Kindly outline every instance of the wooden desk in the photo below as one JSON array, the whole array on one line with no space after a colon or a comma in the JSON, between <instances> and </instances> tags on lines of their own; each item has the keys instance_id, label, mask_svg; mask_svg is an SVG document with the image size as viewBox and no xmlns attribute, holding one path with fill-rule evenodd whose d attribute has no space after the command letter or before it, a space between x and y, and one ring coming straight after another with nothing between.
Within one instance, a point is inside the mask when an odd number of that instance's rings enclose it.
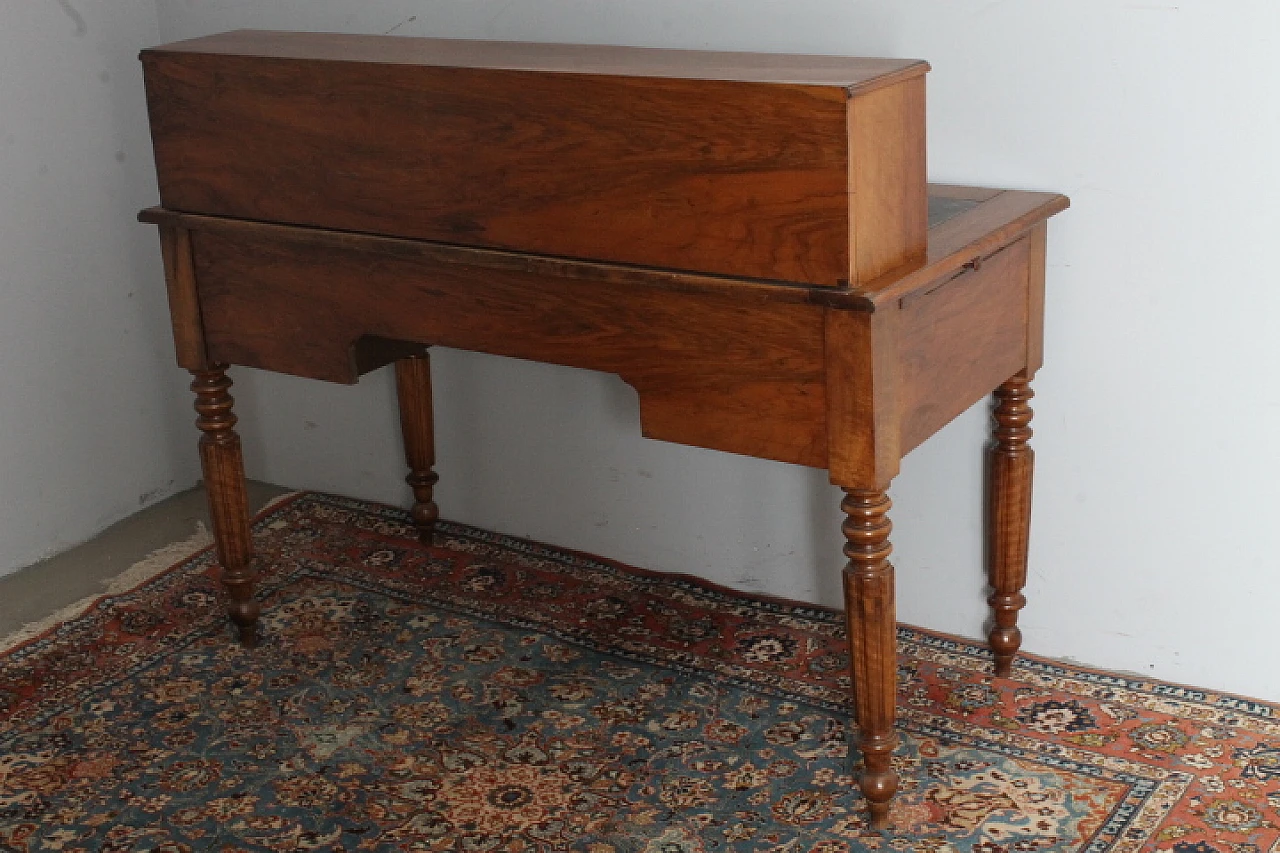
<instances>
[{"instance_id":1,"label":"wooden desk","mask_svg":"<svg viewBox=\"0 0 1280 853\"><path fill-rule=\"evenodd\" d=\"M845 593L864 791L876 826L884 826L898 780L893 770L896 647L888 488L902 456L994 389L997 401L991 462L989 532L996 674L1007 674L1019 646L1031 497L1030 380L1041 362L1046 220L1068 205L1061 195L932 186L923 180L923 63L460 43L411 39L235 33L144 52L163 205L139 217L160 227L178 362L193 373L202 461L230 614L245 642L254 643L258 615L241 452L226 369L232 363L341 383L394 362L416 525L430 543L436 510L429 344L613 372L637 389L645 436L825 469L845 493ZM493 126L484 110L502 107L518 114ZM676 131L664 123L672 110L688 121ZM432 118L431 128L413 124L405 110ZM604 109L624 93L632 110ZM806 109L823 119L793 125Z\"/></svg>"}]
</instances>

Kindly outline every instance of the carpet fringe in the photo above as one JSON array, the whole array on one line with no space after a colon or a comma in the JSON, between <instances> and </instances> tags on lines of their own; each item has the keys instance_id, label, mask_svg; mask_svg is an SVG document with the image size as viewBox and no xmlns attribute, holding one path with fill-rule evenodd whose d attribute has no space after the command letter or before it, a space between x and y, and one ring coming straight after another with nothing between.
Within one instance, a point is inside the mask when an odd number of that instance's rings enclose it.
<instances>
[{"instance_id":1,"label":"carpet fringe","mask_svg":"<svg viewBox=\"0 0 1280 853\"><path fill-rule=\"evenodd\" d=\"M104 582L104 592L90 595L68 605L45 617L27 624L0 640L0 654L4 654L37 637L63 622L77 618L104 599L133 589L212 544L212 535L202 522L197 522L195 532L187 538L161 546L114 577Z\"/></svg>"},{"instance_id":2,"label":"carpet fringe","mask_svg":"<svg viewBox=\"0 0 1280 853\"><path fill-rule=\"evenodd\" d=\"M48 631L60 623L80 617L96 604L108 597L130 591L214 543L213 537L203 522L197 521L194 533L186 538L160 547L116 576L104 582L104 591L83 598L66 606L47 616L27 624L8 635L0 638L0 654L5 654ZM253 516L255 520L285 502L302 494L301 490L294 490L271 499Z\"/></svg>"}]
</instances>

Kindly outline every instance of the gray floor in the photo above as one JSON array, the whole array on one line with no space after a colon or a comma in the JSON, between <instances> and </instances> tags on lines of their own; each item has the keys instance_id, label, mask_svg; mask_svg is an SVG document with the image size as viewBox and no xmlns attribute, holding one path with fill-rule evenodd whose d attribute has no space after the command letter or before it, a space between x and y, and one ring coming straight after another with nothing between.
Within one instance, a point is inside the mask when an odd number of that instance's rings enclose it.
<instances>
[{"instance_id":1,"label":"gray floor","mask_svg":"<svg viewBox=\"0 0 1280 853\"><path fill-rule=\"evenodd\" d=\"M105 583L157 549L189 537L196 531L197 522L209 524L203 488L197 487L164 500L112 526L86 543L0 579L0 638L75 602L103 591ZM287 493L289 489L251 481L248 490L250 513L255 512L275 497Z\"/></svg>"}]
</instances>

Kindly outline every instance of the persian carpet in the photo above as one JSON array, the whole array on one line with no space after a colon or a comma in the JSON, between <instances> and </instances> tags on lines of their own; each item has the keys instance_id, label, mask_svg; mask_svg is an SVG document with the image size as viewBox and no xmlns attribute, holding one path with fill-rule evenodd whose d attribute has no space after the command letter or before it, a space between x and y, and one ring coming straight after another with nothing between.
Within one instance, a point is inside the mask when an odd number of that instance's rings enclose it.
<instances>
[{"instance_id":1,"label":"persian carpet","mask_svg":"<svg viewBox=\"0 0 1280 853\"><path fill-rule=\"evenodd\" d=\"M858 756L848 748L846 652L840 614L733 593L684 577L643 572L593 557L443 522L437 547L419 545L403 511L337 497L305 493L269 510L254 525L263 576L263 646L249 651L231 642L207 550L0 655L0 851L583 851L587 853L709 853L713 851L860 851L1278 853L1280 845L1280 706L1023 657L1010 680L990 677L988 652L964 641L903 627L900 633L900 746L894 761L903 779L888 833L870 831L852 777Z\"/></svg>"}]
</instances>

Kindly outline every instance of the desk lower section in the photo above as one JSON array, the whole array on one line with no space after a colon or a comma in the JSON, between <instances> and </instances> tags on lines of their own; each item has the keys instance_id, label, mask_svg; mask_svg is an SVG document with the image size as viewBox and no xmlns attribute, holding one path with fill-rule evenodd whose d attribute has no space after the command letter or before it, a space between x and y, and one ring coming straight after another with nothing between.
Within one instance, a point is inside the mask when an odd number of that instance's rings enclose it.
<instances>
[{"instance_id":1,"label":"desk lower section","mask_svg":"<svg viewBox=\"0 0 1280 853\"><path fill-rule=\"evenodd\" d=\"M647 287L625 287L510 270L439 264L362 249L306 244L275 235L265 239L198 232L193 235L194 267L210 359L340 382L356 380L353 347L364 336L433 344L614 373L638 390L644 432L651 437L820 467L825 461L822 308L804 304L775 304Z\"/></svg>"},{"instance_id":2,"label":"desk lower section","mask_svg":"<svg viewBox=\"0 0 1280 853\"><path fill-rule=\"evenodd\" d=\"M878 326L891 332L856 348L857 358L878 363L849 371L850 392L841 401L871 394L870 383L889 383L876 391L880 427L892 424L894 461L1027 364L1033 238L1023 233L973 268L946 275L905 297L859 309L810 303L805 290L731 281L696 287L676 286L667 275L633 272L626 282L589 274L552 276L535 264L482 265L443 258L412 243L331 232L323 240L311 229L224 222L221 227L168 229L170 292L188 287L203 348L191 357L346 383L418 345L431 344L614 373L637 389L643 432L647 437L821 468L831 468L832 444L850 440L831 431L873 433L878 427L858 414L830 419L828 364L849 365L848 353L834 360L832 349L850 347L848 340L828 340L827 312L875 313Z\"/></svg>"}]
</instances>

